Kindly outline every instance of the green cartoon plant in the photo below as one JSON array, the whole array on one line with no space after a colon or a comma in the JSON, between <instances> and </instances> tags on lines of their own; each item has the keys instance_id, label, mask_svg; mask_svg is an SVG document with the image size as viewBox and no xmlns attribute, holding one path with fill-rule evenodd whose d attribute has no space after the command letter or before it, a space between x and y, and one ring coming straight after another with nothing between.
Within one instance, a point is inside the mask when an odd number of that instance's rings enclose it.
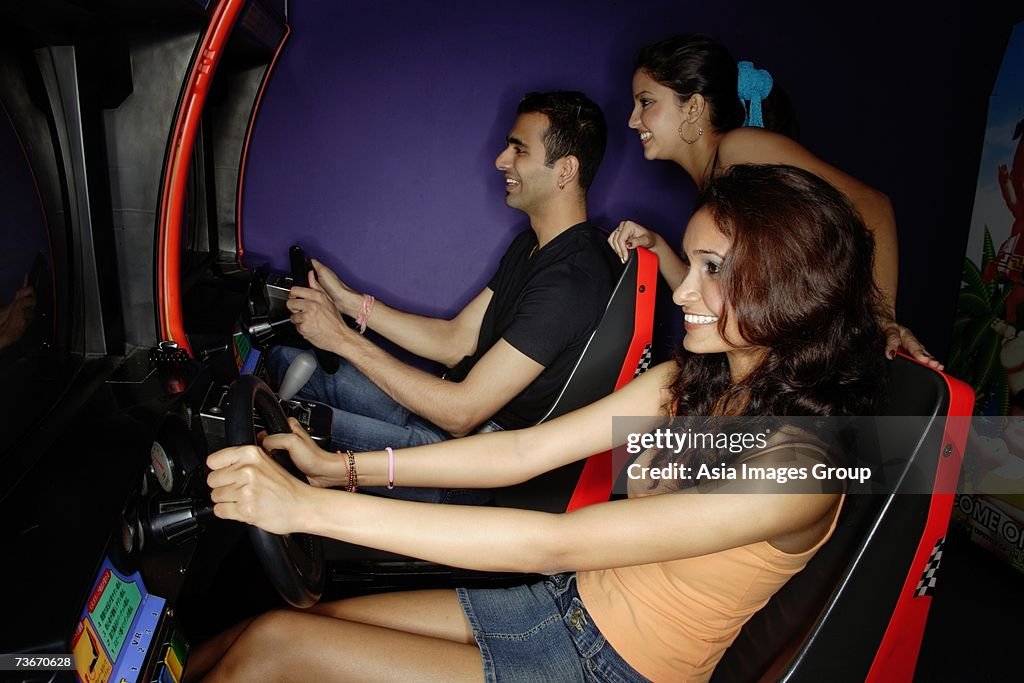
<instances>
[{"instance_id":1,"label":"green cartoon plant","mask_svg":"<svg viewBox=\"0 0 1024 683\"><path fill-rule=\"evenodd\" d=\"M953 332L948 372L971 384L976 394L975 414L1007 415L1009 411L1009 391L1005 375L1000 365L999 357L1004 339L1006 304L1012 290L1012 284L987 278L982 275L992 272L996 254L990 232L986 225L980 267L968 258L964 259L962 282Z\"/></svg>"}]
</instances>

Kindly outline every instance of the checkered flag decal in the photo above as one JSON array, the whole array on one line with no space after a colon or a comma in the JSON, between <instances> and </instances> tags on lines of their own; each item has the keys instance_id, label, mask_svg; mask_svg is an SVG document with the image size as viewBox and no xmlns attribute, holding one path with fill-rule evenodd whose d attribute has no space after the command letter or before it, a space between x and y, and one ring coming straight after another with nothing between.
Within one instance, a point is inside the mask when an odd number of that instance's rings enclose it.
<instances>
[{"instance_id":1,"label":"checkered flag decal","mask_svg":"<svg viewBox=\"0 0 1024 683\"><path fill-rule=\"evenodd\" d=\"M645 345L645 346L634 374L633 379L644 373L650 366L652 361L651 344L649 343Z\"/></svg>"},{"instance_id":2,"label":"checkered flag decal","mask_svg":"<svg viewBox=\"0 0 1024 683\"><path fill-rule=\"evenodd\" d=\"M914 597L919 597L932 594L937 581L937 572L939 568L942 556L942 549L944 544L945 538L940 538L933 549L928 561L925 566L923 574L915 590Z\"/></svg>"}]
</instances>

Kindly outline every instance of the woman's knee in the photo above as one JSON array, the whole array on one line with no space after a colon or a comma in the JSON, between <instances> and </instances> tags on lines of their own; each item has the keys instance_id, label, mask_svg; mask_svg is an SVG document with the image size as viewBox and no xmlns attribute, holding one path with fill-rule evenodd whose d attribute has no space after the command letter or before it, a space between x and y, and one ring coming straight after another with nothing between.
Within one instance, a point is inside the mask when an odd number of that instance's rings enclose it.
<instances>
[{"instance_id":1,"label":"woman's knee","mask_svg":"<svg viewBox=\"0 0 1024 683\"><path fill-rule=\"evenodd\" d=\"M208 680L258 680L254 676L267 680L274 679L271 669L288 669L288 655L309 640L298 635L303 627L304 615L290 610L276 610L259 615L244 629L215 668Z\"/></svg>"}]
</instances>

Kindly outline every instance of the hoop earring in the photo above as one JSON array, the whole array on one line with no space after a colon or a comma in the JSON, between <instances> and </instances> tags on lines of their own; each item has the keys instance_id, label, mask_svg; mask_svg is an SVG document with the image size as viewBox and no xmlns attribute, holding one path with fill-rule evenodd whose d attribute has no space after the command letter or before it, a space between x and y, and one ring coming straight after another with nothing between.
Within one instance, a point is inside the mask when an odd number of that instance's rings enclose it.
<instances>
[{"instance_id":1,"label":"hoop earring","mask_svg":"<svg viewBox=\"0 0 1024 683\"><path fill-rule=\"evenodd\" d=\"M698 135L692 139L688 139L684 137L683 132L683 126L687 123L685 122L679 125L678 132L679 137L682 141L688 144L693 144L703 135L703 131L702 127L698 125Z\"/></svg>"}]
</instances>

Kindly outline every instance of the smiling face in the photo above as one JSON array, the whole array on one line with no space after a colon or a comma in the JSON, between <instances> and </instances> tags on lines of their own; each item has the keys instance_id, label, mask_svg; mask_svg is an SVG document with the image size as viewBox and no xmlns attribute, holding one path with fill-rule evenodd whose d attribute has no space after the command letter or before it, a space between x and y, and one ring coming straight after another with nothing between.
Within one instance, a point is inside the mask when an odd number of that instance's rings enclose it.
<instances>
[{"instance_id":1,"label":"smiling face","mask_svg":"<svg viewBox=\"0 0 1024 683\"><path fill-rule=\"evenodd\" d=\"M642 70L637 70L633 78L633 90L634 106L628 122L629 127L639 133L645 159L674 159L684 144L679 136L679 129L684 120L684 113L677 94L670 88L659 83Z\"/></svg>"},{"instance_id":2,"label":"smiling face","mask_svg":"<svg viewBox=\"0 0 1024 683\"><path fill-rule=\"evenodd\" d=\"M673 301L682 308L686 333L683 339L684 348L696 354L726 353L733 381L738 381L752 370L763 356L763 349L753 346L743 338L739 331L738 322L732 306L726 306L721 280L723 268L728 258L732 242L718 227L709 211L703 209L696 212L688 225L683 240L682 258L687 267L687 275L673 293ZM726 323L723 331L720 323L725 312Z\"/></svg>"},{"instance_id":3,"label":"smiling face","mask_svg":"<svg viewBox=\"0 0 1024 683\"><path fill-rule=\"evenodd\" d=\"M551 166L545 165L546 151L543 141L543 136L549 125L548 117L542 113L530 112L518 116L506 139L507 145L497 158L495 164L504 177L506 189L506 202L509 206L523 211L528 214L540 207L558 190L557 162Z\"/></svg>"}]
</instances>

